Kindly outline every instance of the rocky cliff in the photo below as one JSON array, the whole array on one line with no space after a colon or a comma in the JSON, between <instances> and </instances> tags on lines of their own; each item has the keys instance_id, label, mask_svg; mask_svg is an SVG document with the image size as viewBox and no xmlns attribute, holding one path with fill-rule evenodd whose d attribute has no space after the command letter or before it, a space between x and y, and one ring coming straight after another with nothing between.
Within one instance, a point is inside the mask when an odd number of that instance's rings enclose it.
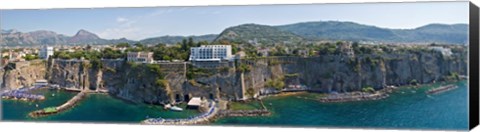
<instances>
[{"instance_id":1,"label":"rocky cliff","mask_svg":"<svg viewBox=\"0 0 480 132\"><path fill-rule=\"evenodd\" d=\"M381 89L388 85L404 85L412 83L430 83L436 81L442 81L450 79L454 75L467 75L467 61L465 57L455 56L451 56L447 57L437 53L418 53L416 54L400 54L378 55L366 55L353 57L345 56L326 56L310 58L288 57L284 57L272 59L260 59L255 61L255 63L251 63L254 70L248 74L252 79L249 83L256 89L262 88L266 81L276 78L282 78L287 84L303 84L309 87L314 91L325 92L344 92L360 90L366 87L372 87L376 89ZM292 74L295 81L289 81L284 77L292 78Z\"/></svg>"},{"instance_id":2,"label":"rocky cliff","mask_svg":"<svg viewBox=\"0 0 480 132\"><path fill-rule=\"evenodd\" d=\"M49 62L47 77L50 82L66 87L89 90L108 90L111 95L134 102L153 103L162 103L184 101L192 97L217 98L232 100L239 100L248 98L257 94L261 89L266 87L268 82L272 80L278 80L283 82L287 85L292 84L300 84L305 85L313 91L322 92L340 92L357 91L369 86L377 89L381 89L388 85L402 85L414 83L427 83L451 79L454 75L467 75L467 61L465 55L457 54L447 56L434 52L418 52L420 53L346 56L325 56L305 58L299 57L277 57L249 60L238 60L235 67L212 69L197 68L187 63L143 64L128 63L123 60L105 60L95 63L87 61L53 60ZM239 70L246 65L247 69Z\"/></svg>"},{"instance_id":3,"label":"rocky cliff","mask_svg":"<svg viewBox=\"0 0 480 132\"><path fill-rule=\"evenodd\" d=\"M37 60L35 61L19 62L11 63L7 64L4 68L0 70L0 89L7 89L5 90L17 89L23 87L32 86L36 81L37 80L41 80L45 79L46 70L45 65L47 64L43 61L41 60Z\"/></svg>"}]
</instances>

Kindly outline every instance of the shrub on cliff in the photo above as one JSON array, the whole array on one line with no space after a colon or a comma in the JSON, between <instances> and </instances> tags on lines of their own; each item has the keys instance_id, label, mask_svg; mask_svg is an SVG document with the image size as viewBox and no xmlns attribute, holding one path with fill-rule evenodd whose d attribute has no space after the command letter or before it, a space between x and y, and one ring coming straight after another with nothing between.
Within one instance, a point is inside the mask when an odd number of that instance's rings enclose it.
<instances>
[{"instance_id":1,"label":"shrub on cliff","mask_svg":"<svg viewBox=\"0 0 480 132\"><path fill-rule=\"evenodd\" d=\"M283 79L279 78L280 79L267 80L266 85L265 83L265 87L276 88L274 89L280 90L284 88L285 86L285 82L284 84Z\"/></svg>"},{"instance_id":2,"label":"shrub on cliff","mask_svg":"<svg viewBox=\"0 0 480 132\"><path fill-rule=\"evenodd\" d=\"M242 64L238 67L237 71L240 72L247 72L251 71L251 67L250 66L245 64Z\"/></svg>"},{"instance_id":3,"label":"shrub on cliff","mask_svg":"<svg viewBox=\"0 0 480 132\"><path fill-rule=\"evenodd\" d=\"M417 85L418 83L419 82L415 79L412 79L410 82L411 85Z\"/></svg>"},{"instance_id":4,"label":"shrub on cliff","mask_svg":"<svg viewBox=\"0 0 480 132\"><path fill-rule=\"evenodd\" d=\"M371 93L375 93L375 89L369 86L369 87L362 88L362 92Z\"/></svg>"},{"instance_id":5,"label":"shrub on cliff","mask_svg":"<svg viewBox=\"0 0 480 132\"><path fill-rule=\"evenodd\" d=\"M93 68L98 70L103 68L103 64L102 63L99 59L96 58L89 61L91 62Z\"/></svg>"}]
</instances>

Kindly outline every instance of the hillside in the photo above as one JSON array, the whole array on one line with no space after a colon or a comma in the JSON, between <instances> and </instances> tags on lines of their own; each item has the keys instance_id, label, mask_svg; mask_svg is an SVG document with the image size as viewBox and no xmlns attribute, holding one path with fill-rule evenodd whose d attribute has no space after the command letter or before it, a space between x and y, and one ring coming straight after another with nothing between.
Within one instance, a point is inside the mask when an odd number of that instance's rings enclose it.
<instances>
[{"instance_id":1,"label":"hillside","mask_svg":"<svg viewBox=\"0 0 480 132\"><path fill-rule=\"evenodd\" d=\"M174 44L180 42L182 42L183 39L187 39L191 37L194 41L206 41L211 42L219 35L215 34L206 34L208 35L192 36L164 36L149 38L141 40L140 43L145 44L156 44L160 43L169 44Z\"/></svg>"},{"instance_id":2,"label":"hillside","mask_svg":"<svg viewBox=\"0 0 480 132\"><path fill-rule=\"evenodd\" d=\"M75 44L78 45L88 44L92 45L111 44L121 43L122 42L133 43L134 41L123 38L119 39L112 39L110 40L101 38L95 34L85 30L80 30L73 36L68 36L51 31L44 30L40 30L36 31L23 33L13 29L11 30L1 30L1 38L0 45L13 46L24 46L47 45L71 45Z\"/></svg>"},{"instance_id":3,"label":"hillside","mask_svg":"<svg viewBox=\"0 0 480 132\"><path fill-rule=\"evenodd\" d=\"M340 40L363 41L392 42L404 42L427 43L433 42L442 43L448 43L463 44L467 42L468 32L468 24L462 24L449 25L443 24L431 24L413 29L392 29L382 28L350 22L326 21L321 21L319 22L308 22L277 26L275 27L281 30L290 32L303 37L309 40Z\"/></svg>"},{"instance_id":4,"label":"hillside","mask_svg":"<svg viewBox=\"0 0 480 132\"><path fill-rule=\"evenodd\" d=\"M256 41L260 43L297 43L303 40L303 38L290 32L283 31L271 26L254 24L245 24L237 26L236 26L225 29L214 41L215 42L219 42L223 40L233 41L236 42L240 43L251 42Z\"/></svg>"}]
</instances>

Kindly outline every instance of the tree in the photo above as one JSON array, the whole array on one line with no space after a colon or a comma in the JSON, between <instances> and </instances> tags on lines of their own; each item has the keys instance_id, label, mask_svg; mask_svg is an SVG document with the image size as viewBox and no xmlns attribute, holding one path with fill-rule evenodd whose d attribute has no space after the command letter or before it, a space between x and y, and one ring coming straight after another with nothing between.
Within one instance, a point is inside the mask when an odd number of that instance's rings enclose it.
<instances>
[{"instance_id":1,"label":"tree","mask_svg":"<svg viewBox=\"0 0 480 132\"><path fill-rule=\"evenodd\" d=\"M35 55L30 54L26 54L24 58L24 59L28 61L38 59L39 57Z\"/></svg>"},{"instance_id":2,"label":"tree","mask_svg":"<svg viewBox=\"0 0 480 132\"><path fill-rule=\"evenodd\" d=\"M127 43L120 43L115 46L118 48L122 48L123 47L128 48L131 46Z\"/></svg>"},{"instance_id":3,"label":"tree","mask_svg":"<svg viewBox=\"0 0 480 132\"><path fill-rule=\"evenodd\" d=\"M187 40L185 39L183 39L181 45L181 47L182 51L186 51L184 52L188 51L188 47Z\"/></svg>"},{"instance_id":4,"label":"tree","mask_svg":"<svg viewBox=\"0 0 480 132\"><path fill-rule=\"evenodd\" d=\"M188 47L195 47L195 45L192 37L189 37L188 40L187 44L188 42Z\"/></svg>"}]
</instances>

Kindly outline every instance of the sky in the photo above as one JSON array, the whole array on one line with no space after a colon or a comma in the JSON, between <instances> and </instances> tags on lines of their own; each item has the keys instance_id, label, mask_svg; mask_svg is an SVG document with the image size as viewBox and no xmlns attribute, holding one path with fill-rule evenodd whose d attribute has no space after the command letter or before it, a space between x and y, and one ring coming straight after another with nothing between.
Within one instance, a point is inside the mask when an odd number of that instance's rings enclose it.
<instances>
[{"instance_id":1,"label":"sky","mask_svg":"<svg viewBox=\"0 0 480 132\"><path fill-rule=\"evenodd\" d=\"M132 8L56 9L28 10L0 10L0 28L5 30L14 29L24 32L40 30L48 30L67 35L72 37L78 30L83 29L94 33L105 39L112 39L125 38L133 40L139 40L147 38L168 35L180 35L184 36L193 35L218 34L222 32L225 28L247 23L253 23L267 25L281 25L301 22L322 21L348 21L385 28L406 29L411 29L433 23L452 24L457 24L461 23L468 24L468 2L424 2L420 3L379 3L347 4L322 4L300 5L267 5L245 6L208 6L186 7L154 7Z\"/></svg>"}]
</instances>

